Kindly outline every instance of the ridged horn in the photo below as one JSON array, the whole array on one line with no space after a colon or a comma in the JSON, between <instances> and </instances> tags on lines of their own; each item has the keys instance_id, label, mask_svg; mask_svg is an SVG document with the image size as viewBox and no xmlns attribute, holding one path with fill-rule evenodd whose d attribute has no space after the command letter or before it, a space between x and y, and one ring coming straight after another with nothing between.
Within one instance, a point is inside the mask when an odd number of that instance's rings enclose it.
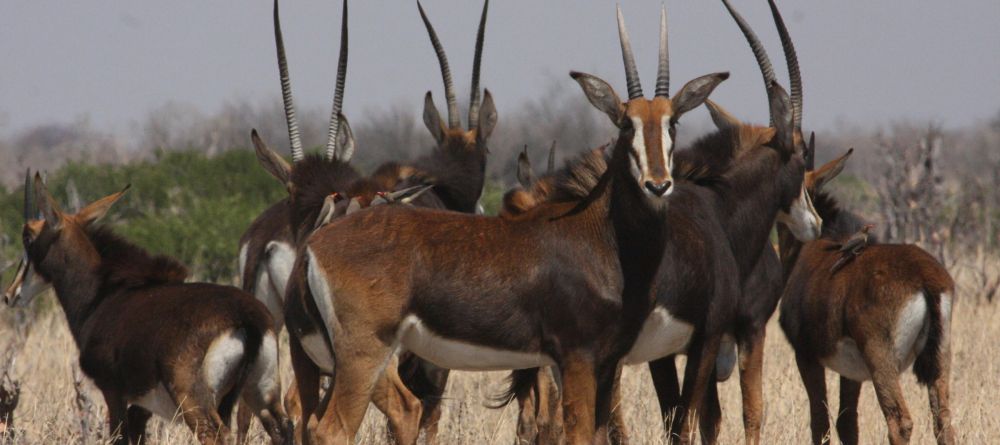
<instances>
[{"instance_id":1,"label":"ridged horn","mask_svg":"<svg viewBox=\"0 0 1000 445\"><path fill-rule=\"evenodd\" d=\"M478 29L476 41L472 75L471 93L468 122L468 128L471 130L478 127L478 117L480 105L480 93L479 88L481 60L483 45L489 2L489 0L485 0Z\"/></svg>"},{"instance_id":2,"label":"ridged horn","mask_svg":"<svg viewBox=\"0 0 1000 445\"><path fill-rule=\"evenodd\" d=\"M556 149L557 141L553 140L549 151L547 163L547 172L551 174L555 171L556 161Z\"/></svg>"},{"instance_id":3,"label":"ridged horn","mask_svg":"<svg viewBox=\"0 0 1000 445\"><path fill-rule=\"evenodd\" d=\"M275 0L273 8L273 21L280 80L283 103L290 144L290 149L292 156L293 162L301 161L304 157L293 98L290 84L290 80L280 24L278 0Z\"/></svg>"},{"instance_id":4,"label":"ridged horn","mask_svg":"<svg viewBox=\"0 0 1000 445\"><path fill-rule=\"evenodd\" d=\"M749 44L760 68L770 104L772 93L771 86L776 80L772 64L760 40L744 19L731 5L728 0L722 0L722 2L743 33ZM773 126L773 115L770 120Z\"/></svg>"},{"instance_id":5,"label":"ridged horn","mask_svg":"<svg viewBox=\"0 0 1000 445\"><path fill-rule=\"evenodd\" d=\"M661 5L658 68L655 91L655 96L664 97L669 97L669 85L670 81L669 62L666 9L665 5Z\"/></svg>"},{"instance_id":6,"label":"ridged horn","mask_svg":"<svg viewBox=\"0 0 1000 445\"><path fill-rule=\"evenodd\" d=\"M617 18L619 35L626 77L629 100L643 97L641 84L636 66L634 55L631 47L630 40L625 25L623 15L619 4L617 7Z\"/></svg>"},{"instance_id":7,"label":"ridged horn","mask_svg":"<svg viewBox=\"0 0 1000 445\"><path fill-rule=\"evenodd\" d=\"M780 38L782 45L790 80L790 96L793 109L793 120L794 128L801 132L802 112L803 95L801 77L797 56L792 40L774 0L769 0L769 4Z\"/></svg>"},{"instance_id":8,"label":"ridged horn","mask_svg":"<svg viewBox=\"0 0 1000 445\"><path fill-rule=\"evenodd\" d=\"M460 124L456 99L451 73L445 52L443 47L419 0L417 1L418 9L426 28L440 65L445 88L445 92L448 110L448 116L449 128L459 128Z\"/></svg>"},{"instance_id":9,"label":"ridged horn","mask_svg":"<svg viewBox=\"0 0 1000 445\"><path fill-rule=\"evenodd\" d=\"M338 63L335 91L328 132L328 139L326 147L326 157L333 160L337 151L338 134L340 126L339 119L342 109L348 57L348 1L344 0L343 5L340 45Z\"/></svg>"}]
</instances>

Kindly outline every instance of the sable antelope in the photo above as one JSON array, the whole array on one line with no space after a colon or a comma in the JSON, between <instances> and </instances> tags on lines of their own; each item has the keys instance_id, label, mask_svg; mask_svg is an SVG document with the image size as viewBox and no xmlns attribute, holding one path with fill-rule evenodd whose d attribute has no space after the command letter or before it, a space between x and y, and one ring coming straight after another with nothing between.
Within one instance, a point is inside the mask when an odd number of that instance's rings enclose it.
<instances>
[{"instance_id":1,"label":"sable antelope","mask_svg":"<svg viewBox=\"0 0 1000 445\"><path fill-rule=\"evenodd\" d=\"M314 205L332 192L344 192L363 177L349 163L356 145L349 123L341 113L347 66L347 0L343 5L341 37L336 83L325 155L306 155L301 142L281 31L278 2L274 0L273 23L281 89L292 159L292 165L272 151L257 150L258 158L268 172L277 178L288 191L290 196L268 208L254 220L240 239L239 266L243 290L249 292L266 305L279 333L284 324L284 293L296 254L296 238L302 234L293 231L290 221L315 220L320 209ZM238 417L237 438L242 442L249 427L250 417L241 413ZM291 412L298 405L296 391L289 391L287 403ZM254 131L251 138L256 147L267 147ZM304 187L317 193L318 197L296 193ZM293 209L307 209L305 214L294 214ZM311 201L309 205L301 205L302 200ZM296 187L292 177L298 179Z\"/></svg>"},{"instance_id":2,"label":"sable antelope","mask_svg":"<svg viewBox=\"0 0 1000 445\"><path fill-rule=\"evenodd\" d=\"M80 367L103 393L110 415L110 431L121 433L115 443L138 443L144 435L146 423L153 413L170 420L179 415L203 443L228 442L227 420L238 397L255 411L275 444L292 441L292 426L280 402L280 382L277 372L277 343L273 324L265 307L250 295L235 288L203 283L184 283L188 270L170 257L152 255L112 233L109 229L95 224L128 189L103 198L72 214L62 212L36 173L33 194L42 217L33 220L32 191L26 190L23 261L4 297L9 305L26 302L50 287L54 289L80 353Z\"/></svg>"},{"instance_id":3,"label":"sable antelope","mask_svg":"<svg viewBox=\"0 0 1000 445\"><path fill-rule=\"evenodd\" d=\"M792 110L785 106L783 93L772 78L767 84L775 128L755 127L743 124L722 126L719 132L697 142L691 149L678 152L674 171L682 173L677 197L672 198L667 213L667 249L660 267L657 284L658 305L638 342L626 359L627 364L648 361L664 414L677 410L671 430L675 435L684 427L685 410L691 412L690 397L700 398L701 389L681 400L672 353L690 353L684 394L693 391L693 366L709 366L714 360L702 360L701 356L716 358L716 353L703 355L702 343L717 350L722 333L737 337L742 351L755 347L752 354L742 353L740 361L745 393L754 386L759 389L759 365L752 369L748 364L759 363L763 342L763 325L774 309L780 290L780 265L767 239L775 218L794 223L803 237L815 237L820 222L801 192L803 165L801 149L793 144ZM709 406L702 411L702 436L714 440L720 414L714 382L709 382ZM719 378L728 376L736 362L736 353L728 348L719 355L715 372ZM515 374L512 390L521 399L531 380ZM759 433L759 420L747 416L748 440ZM577 173L576 177L585 184L594 174ZM661 22L661 42L665 42L665 17ZM734 298L741 285L743 290L739 305ZM601 157L594 154L589 162L600 161ZM687 434L681 432L681 440L688 440ZM762 70L771 66L760 62Z\"/></svg>"},{"instance_id":4,"label":"sable antelope","mask_svg":"<svg viewBox=\"0 0 1000 445\"><path fill-rule=\"evenodd\" d=\"M394 351L399 347L447 369L515 369L558 364L566 396L562 398L570 441L591 442L597 425L610 415L610 390L619 361L631 345L652 305L648 287L662 254L661 202L674 186L668 170L675 122L683 113L697 107L728 74L707 75L689 82L672 100L664 95L642 100L633 62L628 70L631 101L623 104L604 81L583 73L571 73L594 103L610 115L621 129L608 170L586 199L578 202L545 203L516 218L491 218L396 206L380 206L339 219L313 233L299 262L307 279L298 293L321 309L319 325L333 342L326 362L336 366L335 384L323 415L309 425L311 437L322 443L351 441L373 395L382 395L385 385L419 411L419 404L395 374ZM626 38L622 48L630 55Z\"/></svg>"},{"instance_id":5,"label":"sable antelope","mask_svg":"<svg viewBox=\"0 0 1000 445\"><path fill-rule=\"evenodd\" d=\"M290 166L255 134L251 136L263 167L285 185L291 195L286 205L288 230L294 246L315 229L319 219L324 223L343 213L354 203L360 208L369 206L381 197L403 199L397 194L406 193L412 205L469 212L475 211L484 183L487 141L497 122L495 105L487 89L480 104L478 91L480 66L488 5L486 1L479 25L473 69L473 93L471 101L468 132L459 128L452 81L445 53L426 15L420 11L440 63L449 105L449 126L444 127L428 91L425 100L424 119L437 143L435 151L408 166L391 162L381 165L369 178L352 174L338 174L337 169L347 169L340 162L334 169L320 159L309 158ZM299 323L292 331L291 349L298 389L290 394L309 394L302 402L303 418L308 418L318 403L318 376L329 368L318 354L326 354L328 339L310 323ZM425 405L422 425L428 427L428 439L433 441L440 412L437 407L448 373L408 356L402 356L399 365L405 368L406 384L420 396ZM379 408L389 417L394 434L405 406L378 403ZM308 318L314 304L293 302L284 308L286 316ZM342 69L346 64L346 3L341 48L341 68L338 73L337 105L343 89ZM290 134L295 134L294 113L289 92L285 101ZM342 211L323 214L324 205L335 207L338 199L344 199ZM276 22L276 38L279 43L279 67L285 67L279 29ZM290 268L282 275L288 277L294 273ZM422 185L432 186L425 194ZM293 253L281 260L295 259ZM347 138L350 146L354 146L353 138ZM283 91L289 90L283 83Z\"/></svg>"},{"instance_id":6,"label":"sable antelope","mask_svg":"<svg viewBox=\"0 0 1000 445\"><path fill-rule=\"evenodd\" d=\"M908 443L913 425L899 383L899 375L912 365L918 381L927 387L937 441L942 444L956 443L949 407L950 345L951 312L954 296L954 283L946 269L931 255L917 246L904 244L881 244L871 238L863 253L834 273L829 270L842 256L836 247L865 226L863 219L840 206L824 188L844 167L851 151L813 171L810 155L806 183L818 211L826 223L820 240L803 244L779 227L779 238L786 277L780 312L781 327L796 353L796 362L809 398L813 443L829 443L829 414L826 399L824 367L840 374L840 403L836 426L841 443L858 444L857 407L861 385L870 379L888 425L889 443Z\"/></svg>"},{"instance_id":7,"label":"sable antelope","mask_svg":"<svg viewBox=\"0 0 1000 445\"><path fill-rule=\"evenodd\" d=\"M717 364L717 382L727 378L738 358L742 396L745 439L747 443L759 443L763 408L762 392L763 352L767 323L777 307L783 285L780 261L770 243L766 243L753 265L741 264L742 288L731 336L724 340L724 347ZM792 136L796 152L808 154L809 150L803 144L801 125L802 115L802 83L795 49L776 5L769 1L773 19L780 35L791 84L791 100L793 116ZM777 220L801 240L815 239L822 220L813 207L811 199L804 186L791 208L778 214ZM760 68L766 87L776 81L772 65L759 39L744 18L725 0L723 3L749 43ZM673 359L650 363L651 369L656 368L665 389L657 388L664 416L677 404L676 384L677 380ZM717 390L714 382L709 389L708 409L702 412L702 435L717 433L717 424L720 419ZM747 126L709 99L706 104L716 125L720 130L741 128ZM747 255L737 253L737 258L753 258L752 251ZM813 219L817 224L802 224Z\"/></svg>"}]
</instances>

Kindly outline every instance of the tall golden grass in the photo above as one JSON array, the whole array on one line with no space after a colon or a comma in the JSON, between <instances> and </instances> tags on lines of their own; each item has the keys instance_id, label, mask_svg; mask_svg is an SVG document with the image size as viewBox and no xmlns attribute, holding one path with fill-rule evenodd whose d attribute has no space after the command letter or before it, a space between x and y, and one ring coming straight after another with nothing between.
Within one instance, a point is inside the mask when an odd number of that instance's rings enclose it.
<instances>
[{"instance_id":1,"label":"tall golden grass","mask_svg":"<svg viewBox=\"0 0 1000 445\"><path fill-rule=\"evenodd\" d=\"M19 356L14 374L22 383L21 401L15 415L16 443L36 444L109 443L105 408L99 392L88 382L84 382L82 393L94 402L91 410L79 412L72 371L78 353L60 311L36 320L23 352ZM959 300L954 310L953 335L952 414L960 443L995 443L1000 436L1000 340L1000 306L965 298ZM439 435L441 443L513 443L516 416L514 404L498 411L486 408L488 397L502 389L505 373L454 372L446 392ZM765 409L763 431L763 443L808 443L810 439L807 399L795 366L792 352L774 318L770 322L766 346L765 371ZM659 418L655 395L645 367L628 367L624 373L624 413L632 443L650 444L667 443ZM926 392L908 372L903 378L903 388L914 422L913 443L934 443ZM743 435L738 379L732 378L720 386L724 415L719 443L742 443ZM871 386L866 384L861 397L860 417L861 443L887 443L886 426ZM152 443L195 443L193 436L183 424L154 418L150 423L149 432ZM358 441L368 444L388 443L384 418L373 407L368 413ZM833 373L827 372L828 402L835 413L839 381ZM256 444L268 443L256 425L249 443ZM286 359L283 365L284 381L289 382L290 371ZM90 431L82 431L82 424L89 425Z\"/></svg>"}]
</instances>

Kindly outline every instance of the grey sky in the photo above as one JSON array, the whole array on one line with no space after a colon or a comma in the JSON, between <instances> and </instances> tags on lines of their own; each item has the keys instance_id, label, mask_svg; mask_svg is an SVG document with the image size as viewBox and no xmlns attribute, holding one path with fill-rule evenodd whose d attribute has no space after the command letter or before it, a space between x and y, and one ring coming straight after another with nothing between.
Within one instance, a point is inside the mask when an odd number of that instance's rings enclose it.
<instances>
[{"instance_id":1,"label":"grey sky","mask_svg":"<svg viewBox=\"0 0 1000 445\"><path fill-rule=\"evenodd\" d=\"M0 8L0 135L35 124L88 117L96 127L121 131L167 101L189 104L210 113L230 99L277 100L279 91L269 1L175 0L168 2L5 0ZM829 128L839 120L863 124L884 123L898 118L935 119L953 127L993 116L1000 107L1000 3L996 0L831 1L786 0L779 2L798 49L804 77L807 128ZM565 73L574 68L604 77L623 95L625 89L612 2L569 0L493 0L487 30L482 83L494 93L502 125L505 110L542 93L553 82L572 82ZM419 109L423 93L430 88L442 108L443 93L438 68L413 0L353 1L350 6L350 57L344 113L355 116L399 102ZM767 118L761 79L743 38L719 1L667 1L673 90L697 75L727 69L734 75L712 96L740 117L761 121ZM296 100L304 107L328 107L332 95L341 1L284 1L282 16ZM467 99L474 35L481 1L425 0L425 6L447 49L462 101ZM659 1L622 1L646 93L652 93L655 70ZM764 40L784 79L781 52L765 1L733 0Z\"/></svg>"}]
</instances>

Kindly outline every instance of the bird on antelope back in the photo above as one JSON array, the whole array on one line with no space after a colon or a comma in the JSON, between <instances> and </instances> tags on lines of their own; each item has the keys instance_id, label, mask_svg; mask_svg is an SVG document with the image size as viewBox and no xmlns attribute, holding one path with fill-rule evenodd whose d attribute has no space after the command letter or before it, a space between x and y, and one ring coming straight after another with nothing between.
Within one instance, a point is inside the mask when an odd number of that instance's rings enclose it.
<instances>
[{"instance_id":1,"label":"bird on antelope back","mask_svg":"<svg viewBox=\"0 0 1000 445\"><path fill-rule=\"evenodd\" d=\"M865 248L869 243L869 231L876 225L872 224L865 224L861 229L842 244L831 246L841 253L841 257L837 261L830 269L831 273L835 273L856 257L860 255Z\"/></svg>"},{"instance_id":2,"label":"bird on antelope back","mask_svg":"<svg viewBox=\"0 0 1000 445\"><path fill-rule=\"evenodd\" d=\"M229 443L229 416L238 398L258 416L274 443L291 443L293 426L282 408L277 363L277 338L267 309L250 295L236 288L204 283L184 283L188 270L170 257L151 255L96 222L125 194L124 190L96 201L73 213L62 212L37 174L33 182L28 175L25 186L24 256L17 273L3 296L9 305L27 304L33 297L50 288L54 289L79 352L80 368L103 393L109 412L109 432L120 432L114 443L137 443L144 438L146 423L153 413L166 419L181 418L204 444Z\"/></svg>"},{"instance_id":3,"label":"bird on antelope back","mask_svg":"<svg viewBox=\"0 0 1000 445\"><path fill-rule=\"evenodd\" d=\"M825 221L820 240L803 244L793 239L785 228L779 227L779 240L786 281L780 307L780 325L796 353L796 361L809 398L813 443L824 443L830 439L824 370L829 368L840 375L840 406L836 421L838 436L843 443L858 444L858 399L862 383L871 380L888 425L889 441L893 444L909 443L913 425L900 385L899 376L912 366L918 382L927 387L933 419L934 436L940 444L954 444L955 436L950 417L949 384L951 361L951 313L955 296L954 283L949 273L932 255L915 245L878 243L872 235L862 236L870 226L855 214L842 208L825 187L845 166L853 150L817 169L812 169L813 152L808 158L806 184L816 209ZM860 255L840 251L844 246L865 246ZM846 255L852 260L834 273L830 272Z\"/></svg>"}]
</instances>

